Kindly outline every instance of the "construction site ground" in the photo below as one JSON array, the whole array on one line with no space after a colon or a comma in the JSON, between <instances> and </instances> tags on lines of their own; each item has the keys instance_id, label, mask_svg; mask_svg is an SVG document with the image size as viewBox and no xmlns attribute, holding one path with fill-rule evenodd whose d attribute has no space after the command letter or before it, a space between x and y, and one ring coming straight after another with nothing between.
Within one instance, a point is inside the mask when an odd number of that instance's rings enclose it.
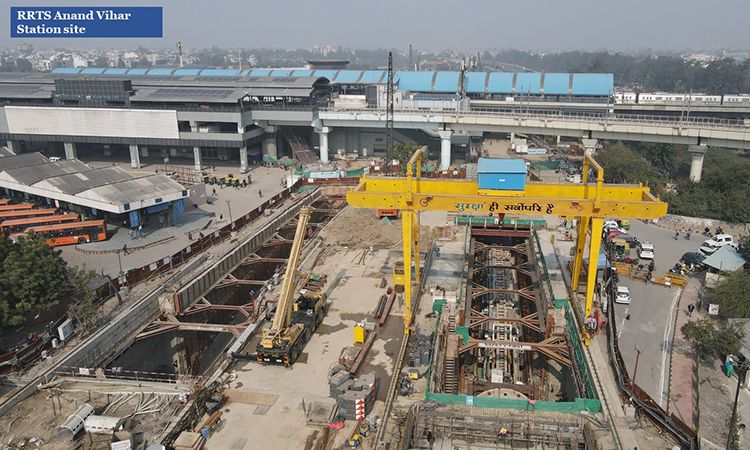
<instances>
[{"instance_id":1,"label":"construction site ground","mask_svg":"<svg viewBox=\"0 0 750 450\"><path fill-rule=\"evenodd\" d=\"M323 255L311 254L300 270L328 276L328 298L331 306L321 326L305 348L297 363L290 369L279 366L262 366L254 361L239 363L235 369L237 376L229 385L229 401L224 407L225 425L206 442L206 448L214 450L251 448L278 449L303 448L312 434L321 430L319 425L307 426L302 404L304 398L305 404L334 405L334 399L329 396L328 374L331 367L338 362L342 349L354 345L354 325L365 320L373 322L373 314L380 298L386 291L381 285L383 279L392 287L392 266L402 258L400 219L394 220L392 225L376 218L374 211L347 207L323 229L320 235L322 242L316 251ZM395 301L385 326L377 330L378 335L358 374L374 373L378 381L379 389L373 414L381 415L396 357L403 337L403 303ZM446 214L423 215L422 227L423 249L427 248L431 239L430 225L445 225ZM349 436L355 423L348 421L342 430L331 430L330 446L341 446ZM374 434L363 442L364 448L374 448ZM371 244L375 248L372 256L369 251Z\"/></svg>"},{"instance_id":2,"label":"construction site ground","mask_svg":"<svg viewBox=\"0 0 750 450\"><path fill-rule=\"evenodd\" d=\"M66 450L74 447L72 442L59 440L55 436L58 426L82 404L87 403L94 407L95 414L123 417L128 417L136 413L139 404L160 395L159 407L157 412L136 415L131 418L135 421L133 432L143 432L149 444L157 442L165 428L179 413L183 405L178 399L176 391L150 384L146 386L135 384L124 386L115 386L90 383L65 382L50 389L40 390L17 406L10 412L0 418L0 437L5 449L40 448L47 450ZM83 436L79 434L77 444L83 443L83 448L92 450L101 449L110 449L112 435L99 435ZM105 407L110 404L114 405L104 414ZM118 407L115 401L122 404ZM128 396L119 397L123 393Z\"/></svg>"}]
</instances>

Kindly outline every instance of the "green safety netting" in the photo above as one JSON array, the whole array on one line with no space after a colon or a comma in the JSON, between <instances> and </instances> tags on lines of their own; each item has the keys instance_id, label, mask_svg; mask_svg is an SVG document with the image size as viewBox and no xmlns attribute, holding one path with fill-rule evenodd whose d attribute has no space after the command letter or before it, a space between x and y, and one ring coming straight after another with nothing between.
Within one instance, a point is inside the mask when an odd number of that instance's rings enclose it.
<instances>
[{"instance_id":1,"label":"green safety netting","mask_svg":"<svg viewBox=\"0 0 750 450\"><path fill-rule=\"evenodd\" d=\"M313 185L308 185L300 188L297 192L300 193L304 192L308 190L316 189L318 187Z\"/></svg>"},{"instance_id":2,"label":"green safety netting","mask_svg":"<svg viewBox=\"0 0 750 450\"><path fill-rule=\"evenodd\" d=\"M578 413L583 411L587 411L591 413L598 413L601 409L601 404L600 400L594 399L587 399L577 398L571 402L557 402L543 401L539 400L535 402L523 399L507 398L488 398L482 397L433 393L428 392L425 396L425 400L438 402L443 404L452 405L464 405L478 407L502 409L508 409L570 413Z\"/></svg>"},{"instance_id":3,"label":"green safety netting","mask_svg":"<svg viewBox=\"0 0 750 450\"><path fill-rule=\"evenodd\" d=\"M281 164L285 166L290 166L294 165L297 161L296 159L279 159L272 157L268 156L266 161L273 163L277 163Z\"/></svg>"},{"instance_id":4,"label":"green safety netting","mask_svg":"<svg viewBox=\"0 0 750 450\"><path fill-rule=\"evenodd\" d=\"M347 170L346 173L346 177L360 177L362 176L364 172L364 168L360 168L360 169Z\"/></svg>"},{"instance_id":5,"label":"green safety netting","mask_svg":"<svg viewBox=\"0 0 750 450\"><path fill-rule=\"evenodd\" d=\"M545 161L543 162L532 162L531 166L533 170L555 170L559 168L561 161Z\"/></svg>"}]
</instances>

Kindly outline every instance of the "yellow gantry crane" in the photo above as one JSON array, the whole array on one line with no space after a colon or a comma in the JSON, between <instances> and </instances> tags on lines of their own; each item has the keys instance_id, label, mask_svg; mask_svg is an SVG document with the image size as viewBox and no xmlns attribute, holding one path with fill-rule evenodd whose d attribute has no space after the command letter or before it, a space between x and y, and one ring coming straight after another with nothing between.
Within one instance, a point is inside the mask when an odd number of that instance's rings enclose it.
<instances>
[{"instance_id":1,"label":"yellow gantry crane","mask_svg":"<svg viewBox=\"0 0 750 450\"><path fill-rule=\"evenodd\" d=\"M666 214L667 204L654 197L644 185L607 185L603 183L604 170L591 156L585 155L583 167L582 184L539 183L534 182L526 183L524 191L508 191L488 189L480 189L477 181L430 179L421 178L422 149L418 149L407 164L406 178L370 178L363 176L358 185L347 193L347 202L355 207L368 208L393 208L402 210L403 247L404 259L405 333L409 333L412 319L411 304L412 288L410 283L413 257L416 286L420 286L419 259L419 211L430 210L471 213L486 213L532 215L553 215L577 218L579 224L573 274L573 290L577 292L589 224L591 225L591 238L589 246L589 268L586 291L585 318L591 315L604 217L649 219L658 218ZM597 172L596 183L588 183L588 172L592 166Z\"/></svg>"}]
</instances>

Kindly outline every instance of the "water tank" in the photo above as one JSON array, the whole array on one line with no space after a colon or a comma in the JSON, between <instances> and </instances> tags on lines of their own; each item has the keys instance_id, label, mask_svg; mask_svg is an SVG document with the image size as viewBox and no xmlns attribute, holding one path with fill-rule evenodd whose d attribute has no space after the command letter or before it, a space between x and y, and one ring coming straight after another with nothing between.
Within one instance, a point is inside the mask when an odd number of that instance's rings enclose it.
<instances>
[{"instance_id":1,"label":"water tank","mask_svg":"<svg viewBox=\"0 0 750 450\"><path fill-rule=\"evenodd\" d=\"M94 409L91 405L84 403L71 415L66 419L64 423L57 428L56 437L61 440L68 441L72 441L77 433L84 428L84 422L86 418L93 414Z\"/></svg>"}]
</instances>

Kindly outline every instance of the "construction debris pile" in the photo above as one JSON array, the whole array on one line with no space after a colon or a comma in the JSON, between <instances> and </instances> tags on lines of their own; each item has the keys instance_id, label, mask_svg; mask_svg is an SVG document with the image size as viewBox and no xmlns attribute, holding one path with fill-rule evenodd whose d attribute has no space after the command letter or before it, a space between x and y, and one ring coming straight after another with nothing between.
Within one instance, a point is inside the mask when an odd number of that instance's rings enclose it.
<instances>
[{"instance_id":1,"label":"construction debris pile","mask_svg":"<svg viewBox=\"0 0 750 450\"><path fill-rule=\"evenodd\" d=\"M401 220L393 220L389 223L377 217L376 210L347 207L331 222L332 226L324 228L319 235L326 244L346 246L350 248L368 248L372 245L379 249L398 244L402 238ZM429 227L423 225L420 229L420 237L423 242L429 242L431 235Z\"/></svg>"},{"instance_id":2,"label":"construction debris pile","mask_svg":"<svg viewBox=\"0 0 750 450\"><path fill-rule=\"evenodd\" d=\"M330 393L333 398L337 400L338 408L338 415L344 419L349 420L362 420L371 413L377 394L377 381L374 374L365 374L356 379L352 379L350 373L345 370L338 370L329 378Z\"/></svg>"}]
</instances>

